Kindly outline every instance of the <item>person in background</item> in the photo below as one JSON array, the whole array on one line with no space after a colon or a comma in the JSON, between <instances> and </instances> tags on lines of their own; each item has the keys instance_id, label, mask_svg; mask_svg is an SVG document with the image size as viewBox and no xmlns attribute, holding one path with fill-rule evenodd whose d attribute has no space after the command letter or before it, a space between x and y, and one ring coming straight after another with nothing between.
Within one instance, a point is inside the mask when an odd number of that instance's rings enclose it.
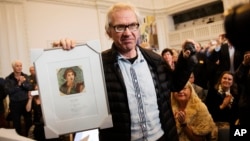
<instances>
[{"instance_id":1,"label":"person in background","mask_svg":"<svg viewBox=\"0 0 250 141\"><path fill-rule=\"evenodd\" d=\"M250 124L249 119L250 119L248 114L250 109L249 102L250 102L249 98L250 99L248 95L250 94L249 91L250 93L250 51L248 51L244 54L244 58L242 63L236 71L235 74L235 78L238 85L239 83L240 91L241 89L240 93L239 110L239 121L241 126L242 124L242 127L250 127Z\"/></svg>"},{"instance_id":2,"label":"person in background","mask_svg":"<svg viewBox=\"0 0 250 141\"><path fill-rule=\"evenodd\" d=\"M10 101L9 106L13 123L13 125L19 135L27 136L28 134L29 128L31 127L32 123L32 116L31 112L27 112L25 108L28 100L28 93L31 89L32 91L32 86L29 82L28 75L22 72L22 62L19 60L17 60L12 63L12 66L13 72L11 73L5 78L6 82L5 86L6 86L7 93L9 96ZM22 115L24 117L25 129L25 130L23 134L22 129L21 119Z\"/></svg>"},{"instance_id":3,"label":"person in background","mask_svg":"<svg viewBox=\"0 0 250 141\"><path fill-rule=\"evenodd\" d=\"M45 134L43 128L43 122L41 123L40 119L42 119L42 114L41 107L40 96L38 95L33 96L31 95L31 91L29 91L28 96L28 100L26 106L26 111L32 113L32 125L29 131L28 137L36 140L39 141L45 140ZM32 91L37 90L38 90L38 86L36 78L36 73L35 68L34 66L30 66L29 70L30 74L29 77L29 81L32 86Z\"/></svg>"},{"instance_id":4,"label":"person in background","mask_svg":"<svg viewBox=\"0 0 250 141\"><path fill-rule=\"evenodd\" d=\"M173 92L171 95L171 103L176 122L177 129L179 136L179 140L182 141L192 141L197 140L204 141L207 139L212 140L216 140L217 138L218 131L216 126L211 115L210 114L206 106L200 99L197 95L190 82L187 82L187 83L181 91L177 92Z\"/></svg>"},{"instance_id":5,"label":"person in background","mask_svg":"<svg viewBox=\"0 0 250 141\"><path fill-rule=\"evenodd\" d=\"M32 132L33 132L31 137L37 140L37 141L41 141L45 140L44 125L43 118L42 118L41 101L39 95L32 96L30 92L29 93L28 95L29 99L26 105L26 111L28 112L32 112L33 110L33 123L34 127Z\"/></svg>"},{"instance_id":6,"label":"person in background","mask_svg":"<svg viewBox=\"0 0 250 141\"><path fill-rule=\"evenodd\" d=\"M203 102L205 102L207 94L207 91L203 89L203 88L198 85L193 82L195 82L195 78L194 73L191 73L189 80L189 81L192 85L195 91L198 96L202 101Z\"/></svg>"},{"instance_id":7,"label":"person in background","mask_svg":"<svg viewBox=\"0 0 250 141\"><path fill-rule=\"evenodd\" d=\"M7 93L5 91L5 79L1 77L0 80L0 128L7 128L8 126L5 116L5 111L6 113L5 108L4 101L7 95Z\"/></svg>"},{"instance_id":8,"label":"person in background","mask_svg":"<svg viewBox=\"0 0 250 141\"><path fill-rule=\"evenodd\" d=\"M178 61L178 58L180 51L174 48L171 49L173 53L173 61L176 62Z\"/></svg>"},{"instance_id":9,"label":"person in background","mask_svg":"<svg viewBox=\"0 0 250 141\"><path fill-rule=\"evenodd\" d=\"M201 83L207 91L209 88L210 87L214 87L217 78L214 76L217 76L216 72L218 67L219 61L213 61L208 58L208 57L210 54L214 49L217 45L218 44L218 40L211 40L206 43L208 44L203 45L203 49L202 53L205 53L206 63L198 65L198 73L200 71L199 68L200 68L199 66L202 66L201 72L204 72L199 75L206 75L201 77L203 78L203 79L199 79L199 76L196 76L199 82L196 84ZM204 76L206 78L204 81ZM203 73L206 72L206 74ZM194 71L196 71L195 69ZM204 69L206 70L203 70Z\"/></svg>"},{"instance_id":10,"label":"person in background","mask_svg":"<svg viewBox=\"0 0 250 141\"><path fill-rule=\"evenodd\" d=\"M226 34L226 36L231 43L239 50L243 52L243 60L242 60L240 65L236 71L235 74L235 79L239 87L240 100L239 101L239 119L241 128L246 128L249 132L250 126L250 75L249 71L250 65L250 51L249 42L250 38L249 36L250 26L249 28L250 20L250 4L248 3L246 4L240 4L233 7L225 11L224 15L225 17L224 25ZM250 140L250 137L248 133L248 141Z\"/></svg>"},{"instance_id":11,"label":"person in background","mask_svg":"<svg viewBox=\"0 0 250 141\"><path fill-rule=\"evenodd\" d=\"M161 55L163 58L169 65L172 70L174 70L175 66L175 63L177 62L174 62L173 57L173 53L171 49L167 48L166 48L162 51Z\"/></svg>"},{"instance_id":12,"label":"person in background","mask_svg":"<svg viewBox=\"0 0 250 141\"><path fill-rule=\"evenodd\" d=\"M37 87L37 83L36 76L35 67L34 66L30 66L29 71L30 72L29 79L30 83L32 84L33 90L34 90L38 89L35 87Z\"/></svg>"},{"instance_id":13,"label":"person in background","mask_svg":"<svg viewBox=\"0 0 250 141\"><path fill-rule=\"evenodd\" d=\"M105 29L107 34L113 41L112 48L102 52L102 59L103 65L108 99L110 111L112 115L113 127L105 129L100 129L99 134L100 141L107 141L111 140L128 141L144 140L151 141L163 141L167 140L176 141L178 140L178 136L170 102L170 91L180 91L187 82L195 64L192 58L191 51L183 49L180 54L174 72L170 69L160 55L155 53L151 50L144 49L137 44L140 37L139 27L141 22L139 14L135 7L133 5L126 3L116 3L108 9ZM58 42L53 42L54 46L62 46L66 51L75 47L75 40L63 39ZM193 40L188 40L183 43L183 47L184 49L187 42L195 44Z\"/></svg>"},{"instance_id":14,"label":"person in background","mask_svg":"<svg viewBox=\"0 0 250 141\"><path fill-rule=\"evenodd\" d=\"M233 125L238 118L238 98L239 100L238 89L237 85L234 81L234 76L231 72L227 71L224 71L219 78L219 79L215 86L210 88L207 95L206 102L207 107L213 118L215 122L225 122L229 123Z\"/></svg>"},{"instance_id":15,"label":"person in background","mask_svg":"<svg viewBox=\"0 0 250 141\"><path fill-rule=\"evenodd\" d=\"M26 105L26 111L29 112L33 112L33 126L32 126L29 134L29 138L35 139L37 141L62 141L67 139L62 135L59 136L59 138L46 139L44 127L44 123L42 111L41 104L41 100L39 95L31 95L30 91L28 94L29 99ZM35 87L35 90L39 89L37 88L39 87Z\"/></svg>"},{"instance_id":16,"label":"person in background","mask_svg":"<svg viewBox=\"0 0 250 141\"><path fill-rule=\"evenodd\" d=\"M50 139L46 139L45 135L44 126L43 113L42 115L41 102L40 95L31 95L31 91L29 91L28 94L28 100L25 107L27 112L31 112L33 114L32 117L32 125L29 131L29 135L28 137L36 140L37 141L60 141L59 138ZM38 90L38 86L36 78L36 74L35 67L33 66L31 66L29 70L30 71L29 80L29 81L32 86L32 90Z\"/></svg>"},{"instance_id":17,"label":"person in background","mask_svg":"<svg viewBox=\"0 0 250 141\"><path fill-rule=\"evenodd\" d=\"M197 43L196 54L195 53L197 60L197 64L194 69L193 73L195 78L193 84L195 84L201 87L206 91L208 90L208 81L209 79L208 80L209 74L210 74L208 70L210 70L207 68L212 66L209 66L209 64L206 54L206 50L204 49L203 48L200 43Z\"/></svg>"},{"instance_id":18,"label":"person in background","mask_svg":"<svg viewBox=\"0 0 250 141\"><path fill-rule=\"evenodd\" d=\"M249 24L250 26L250 3L245 3L247 4L242 4L236 5L233 7L225 11L224 15L225 19L224 21L224 25L226 36L227 38L236 49L242 52L243 56L242 54L243 59L241 62L240 66L238 68L235 73L235 81L237 82L239 89L240 100L239 101L239 121L240 125L232 128L232 130L241 128L242 129L246 129L248 132L250 129L250 94L250 75L249 71L250 61L250 55L249 50L250 52L249 42L250 38L249 33L250 29ZM231 136L233 139L238 140L250 141L250 136L249 132L245 134L244 138L239 138Z\"/></svg>"},{"instance_id":19,"label":"person in background","mask_svg":"<svg viewBox=\"0 0 250 141\"><path fill-rule=\"evenodd\" d=\"M237 85L234 80L234 74L229 71L224 71L219 78L217 83L216 83L214 87L209 88L206 100L206 104L208 108L208 109L217 125L219 132L219 139L222 140L229 140L230 136L229 134L230 130L230 127L235 125L236 124L239 117L238 114L238 102L239 100L238 89Z\"/></svg>"},{"instance_id":20,"label":"person in background","mask_svg":"<svg viewBox=\"0 0 250 141\"><path fill-rule=\"evenodd\" d=\"M209 85L212 86L218 81L218 79L222 73L222 72L227 71L234 73L241 63L243 59L243 55L241 51L236 48L226 39L225 34L220 34L219 37L216 47L210 52L208 52L208 57L209 61L210 61L217 64L216 70L215 71L215 75L213 76L214 84L213 82Z\"/></svg>"}]
</instances>

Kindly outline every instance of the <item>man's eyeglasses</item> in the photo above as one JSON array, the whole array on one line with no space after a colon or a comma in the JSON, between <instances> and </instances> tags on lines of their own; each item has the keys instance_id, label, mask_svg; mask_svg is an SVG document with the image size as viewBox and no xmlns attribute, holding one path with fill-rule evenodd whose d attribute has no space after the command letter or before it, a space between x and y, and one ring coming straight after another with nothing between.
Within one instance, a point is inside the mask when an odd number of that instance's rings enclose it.
<instances>
[{"instance_id":1,"label":"man's eyeglasses","mask_svg":"<svg viewBox=\"0 0 250 141\"><path fill-rule=\"evenodd\" d=\"M133 24L125 25L117 25L113 26L111 25L109 26L113 27L116 32L124 32L126 29L127 27L130 31L134 31L138 30L139 26L139 23L131 23Z\"/></svg>"}]
</instances>

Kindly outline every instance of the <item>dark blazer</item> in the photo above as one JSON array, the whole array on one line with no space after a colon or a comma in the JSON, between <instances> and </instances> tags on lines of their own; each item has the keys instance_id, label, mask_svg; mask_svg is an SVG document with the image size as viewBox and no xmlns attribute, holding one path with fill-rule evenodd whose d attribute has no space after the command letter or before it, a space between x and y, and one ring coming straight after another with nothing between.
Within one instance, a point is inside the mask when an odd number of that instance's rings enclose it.
<instances>
[{"instance_id":1,"label":"dark blazer","mask_svg":"<svg viewBox=\"0 0 250 141\"><path fill-rule=\"evenodd\" d=\"M195 67L193 72L194 74L195 79L194 82L195 84L203 88L204 89L208 89L208 82L209 78L208 73L209 72L208 67L212 67L210 66L208 66L208 60L206 55L205 52L198 52L195 54L197 58L197 63Z\"/></svg>"},{"instance_id":2,"label":"dark blazer","mask_svg":"<svg viewBox=\"0 0 250 141\"><path fill-rule=\"evenodd\" d=\"M234 100L231 106L231 108L227 107L221 110L219 107L222 103L224 99L225 95L226 97L225 93L221 94L219 93L217 89L211 87L208 91L207 97L206 98L206 102L205 102L209 111L212 116L214 121L217 122L228 122L233 125L237 119L238 117L238 106L239 96L237 91L232 89L230 91L232 95L234 98Z\"/></svg>"},{"instance_id":3,"label":"dark blazer","mask_svg":"<svg viewBox=\"0 0 250 141\"><path fill-rule=\"evenodd\" d=\"M5 85L6 91L9 96L10 102L17 101L15 102L20 101L27 100L28 98L28 91L32 90L33 89L32 86L29 81L28 75L22 72L21 75L25 77L26 79L27 80L23 82L21 86L18 86L18 82L14 75L13 71L12 73L5 78Z\"/></svg>"},{"instance_id":4,"label":"dark blazer","mask_svg":"<svg viewBox=\"0 0 250 141\"><path fill-rule=\"evenodd\" d=\"M4 89L5 82L4 78L0 78L0 113L4 113L5 111L4 103L3 102L7 95L6 91L5 93L5 87Z\"/></svg>"},{"instance_id":5,"label":"dark blazer","mask_svg":"<svg viewBox=\"0 0 250 141\"><path fill-rule=\"evenodd\" d=\"M147 62L153 78L156 92L157 100L158 107L160 112L160 119L162 126L163 131L165 132L166 140L177 141L178 137L174 119L170 103L170 90L177 91L182 89L188 80L193 68L194 64L179 56L178 63L176 64L176 68L174 72L170 69L160 55L157 54L150 50L144 49L140 47L139 48ZM131 141L131 123L130 114L127 96L126 87L118 64L117 57L118 53L116 50L116 46L113 44L112 48L102 53L102 57L106 84L109 106L111 114L112 114L113 126L112 128L104 129L100 130L99 136L101 141L117 140L122 141Z\"/></svg>"},{"instance_id":6,"label":"dark blazer","mask_svg":"<svg viewBox=\"0 0 250 141\"><path fill-rule=\"evenodd\" d=\"M222 72L226 71L230 71L230 63L229 50L229 46L226 42L225 44L222 44L221 47L220 51L217 52L214 50L209 57L208 57L210 61L214 62L214 63L219 60L219 64L217 66L215 71L216 71L215 77L214 81L217 82L217 80L221 74ZM240 64L242 63L243 59L243 55L241 51L240 51L235 48L234 59L234 70L236 71ZM212 87L215 84L211 84Z\"/></svg>"}]
</instances>

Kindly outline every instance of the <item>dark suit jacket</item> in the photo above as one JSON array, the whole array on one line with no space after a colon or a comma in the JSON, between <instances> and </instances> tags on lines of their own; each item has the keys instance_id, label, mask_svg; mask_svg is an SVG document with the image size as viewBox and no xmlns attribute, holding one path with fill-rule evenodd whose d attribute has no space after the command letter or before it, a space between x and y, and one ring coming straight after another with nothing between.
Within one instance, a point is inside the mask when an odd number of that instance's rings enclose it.
<instances>
[{"instance_id":1,"label":"dark suit jacket","mask_svg":"<svg viewBox=\"0 0 250 141\"><path fill-rule=\"evenodd\" d=\"M207 97L206 98L206 102L205 102L207 107L215 122L228 122L233 125L238 117L238 107L239 95L235 91L231 89L230 92L234 98L234 100L231 106L231 108L227 107L223 109L220 109L219 107L223 102L225 95L226 97L225 93L221 94L219 93L217 89L213 88L210 88L208 91Z\"/></svg>"},{"instance_id":2,"label":"dark suit jacket","mask_svg":"<svg viewBox=\"0 0 250 141\"><path fill-rule=\"evenodd\" d=\"M4 113L5 112L4 109L4 105L3 100L6 98L7 94L5 91L4 87L5 81L3 78L0 78L0 113Z\"/></svg>"},{"instance_id":3,"label":"dark suit jacket","mask_svg":"<svg viewBox=\"0 0 250 141\"><path fill-rule=\"evenodd\" d=\"M229 49L229 45L227 44L222 44L220 51L217 52L214 50L209 57L208 57L210 61L214 62L214 63L219 60L219 64L217 66L216 71L215 82L221 74L221 73L225 71L229 71L230 69L230 64ZM243 55L241 51L238 51L235 47L234 60L234 70L236 71L239 66L242 62L243 58Z\"/></svg>"},{"instance_id":4,"label":"dark suit jacket","mask_svg":"<svg viewBox=\"0 0 250 141\"><path fill-rule=\"evenodd\" d=\"M212 65L208 66L208 64L207 57L205 53L203 52L198 52L195 54L197 58L197 64L196 64L193 72L195 77L194 83L199 86L203 88L203 89L207 89L208 85L209 75L208 76L209 70L208 72L208 67L212 67L210 66Z\"/></svg>"}]
</instances>

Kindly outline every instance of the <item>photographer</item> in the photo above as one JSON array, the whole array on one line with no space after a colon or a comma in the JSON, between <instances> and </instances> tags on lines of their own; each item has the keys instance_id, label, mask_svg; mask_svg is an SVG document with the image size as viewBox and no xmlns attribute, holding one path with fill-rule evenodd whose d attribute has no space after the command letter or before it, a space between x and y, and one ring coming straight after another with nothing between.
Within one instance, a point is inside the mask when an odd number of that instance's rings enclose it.
<instances>
[{"instance_id":1,"label":"photographer","mask_svg":"<svg viewBox=\"0 0 250 141\"><path fill-rule=\"evenodd\" d=\"M224 25L226 33L226 36L228 39L235 47L237 49L244 53L244 57L242 63L238 68L235 73L235 79L239 86L240 99L239 102L239 117L240 127L242 128L246 128L250 129L250 97L250 48L249 44L250 34L249 35L250 27L250 4L243 4L235 6L232 8L225 12L225 21ZM246 140L249 140L249 136L248 139Z\"/></svg>"}]
</instances>

